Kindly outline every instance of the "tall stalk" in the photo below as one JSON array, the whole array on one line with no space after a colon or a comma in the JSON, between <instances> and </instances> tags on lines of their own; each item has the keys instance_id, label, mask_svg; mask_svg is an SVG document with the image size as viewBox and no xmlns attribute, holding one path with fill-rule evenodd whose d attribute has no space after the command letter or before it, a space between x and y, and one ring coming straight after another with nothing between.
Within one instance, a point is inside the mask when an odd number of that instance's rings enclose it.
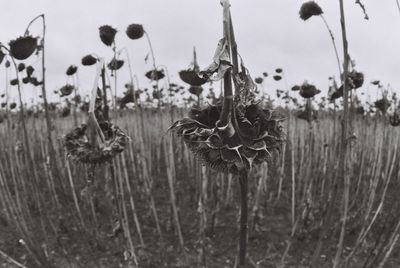
<instances>
[{"instance_id":1,"label":"tall stalk","mask_svg":"<svg viewBox=\"0 0 400 268\"><path fill-rule=\"evenodd\" d=\"M342 224L336 255L333 263L333 267L335 268L339 266L342 253L345 233L346 224L348 213L349 197L349 193L350 183L348 174L346 174L347 168L346 158L347 154L347 148L348 122L349 118L348 109L349 111L348 102L349 93L348 90L348 80L347 82L349 64L348 45L346 30L344 7L343 0L339 0L340 6L340 18L341 25L343 46L344 60L344 71L342 80L343 86L343 98L344 113L342 119L341 149L339 163L340 173L342 177L344 182L343 204Z\"/></svg>"},{"instance_id":2,"label":"tall stalk","mask_svg":"<svg viewBox=\"0 0 400 268\"><path fill-rule=\"evenodd\" d=\"M49 112L47 97L46 90L46 78L45 74L46 70L45 65L45 42L46 28L45 15L41 14L30 21L26 29L25 34L29 33L29 29L33 22L40 18L42 22L42 37L41 42L42 62L41 60L42 68L42 94L44 105L45 114L47 131L48 146L49 146L50 161L54 175L59 178L59 173L57 165L56 157L56 152L54 148L52 133L52 127L51 120Z\"/></svg>"}]
</instances>

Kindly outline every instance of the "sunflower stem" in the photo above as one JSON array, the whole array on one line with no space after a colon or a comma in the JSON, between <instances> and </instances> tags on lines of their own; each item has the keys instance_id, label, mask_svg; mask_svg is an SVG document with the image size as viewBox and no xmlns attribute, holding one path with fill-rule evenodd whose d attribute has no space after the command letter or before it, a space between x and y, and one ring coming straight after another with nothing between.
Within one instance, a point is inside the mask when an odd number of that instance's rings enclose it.
<instances>
[{"instance_id":1,"label":"sunflower stem","mask_svg":"<svg viewBox=\"0 0 400 268\"><path fill-rule=\"evenodd\" d=\"M348 44L346 32L345 17L343 0L339 0L340 8L340 12L341 20L340 18L342 33L343 48L344 58L344 71L342 80L343 86L343 90L344 94L343 98L344 113L342 121L341 149L339 163L341 177L343 178L344 188L343 198L342 203L343 207L342 218L342 223L339 240L335 257L333 264L333 268L339 267L342 253L344 240L347 217L348 212L349 194L349 190L350 184L348 175L346 174L347 164L346 166L347 146L348 122L349 118L348 109L349 111L348 102L349 93L348 90L348 71L349 65Z\"/></svg>"},{"instance_id":2,"label":"sunflower stem","mask_svg":"<svg viewBox=\"0 0 400 268\"><path fill-rule=\"evenodd\" d=\"M248 232L248 196L247 198L248 190L248 172L246 169L242 169L239 174L240 194L241 199L240 222L240 226L239 249L239 267L245 267L246 259L247 238Z\"/></svg>"}]
</instances>

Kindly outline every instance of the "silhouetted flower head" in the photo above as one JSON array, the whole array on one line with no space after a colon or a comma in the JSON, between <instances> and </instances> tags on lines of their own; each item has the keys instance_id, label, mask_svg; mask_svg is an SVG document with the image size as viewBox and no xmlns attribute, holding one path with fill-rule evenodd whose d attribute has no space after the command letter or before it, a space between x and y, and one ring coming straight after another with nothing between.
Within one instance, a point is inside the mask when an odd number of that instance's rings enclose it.
<instances>
[{"instance_id":1,"label":"silhouetted flower head","mask_svg":"<svg viewBox=\"0 0 400 268\"><path fill-rule=\"evenodd\" d=\"M283 70L282 68L277 68L275 71L275 72L280 74L281 72L282 74Z\"/></svg>"},{"instance_id":2,"label":"silhouetted flower head","mask_svg":"<svg viewBox=\"0 0 400 268\"><path fill-rule=\"evenodd\" d=\"M131 39L133 40L140 39L144 34L144 29L142 25L140 24L131 24L127 27L126 32L127 36Z\"/></svg>"},{"instance_id":3,"label":"silhouetted flower head","mask_svg":"<svg viewBox=\"0 0 400 268\"><path fill-rule=\"evenodd\" d=\"M179 72L179 77L180 75L181 80L188 84L192 86L200 86L206 83L207 81L207 79L200 76L198 74L196 71L189 69L187 70L183 70Z\"/></svg>"},{"instance_id":4,"label":"silhouetted flower head","mask_svg":"<svg viewBox=\"0 0 400 268\"><path fill-rule=\"evenodd\" d=\"M114 58L108 63L107 67L111 70L115 70L114 71L119 69L123 66L124 62L123 60L119 60L115 58Z\"/></svg>"},{"instance_id":5,"label":"silhouetted flower head","mask_svg":"<svg viewBox=\"0 0 400 268\"><path fill-rule=\"evenodd\" d=\"M37 39L29 35L21 37L20 37L16 39L9 42L10 51L10 55L16 59L20 60L24 60L31 56L35 51L37 48Z\"/></svg>"},{"instance_id":6,"label":"silhouetted flower head","mask_svg":"<svg viewBox=\"0 0 400 268\"><path fill-rule=\"evenodd\" d=\"M152 80L156 80L156 81L161 79L165 77L164 71L162 70L151 70L147 72L146 73L145 75L148 79Z\"/></svg>"},{"instance_id":7,"label":"silhouetted flower head","mask_svg":"<svg viewBox=\"0 0 400 268\"><path fill-rule=\"evenodd\" d=\"M262 84L264 79L261 77L257 77L254 79L255 83L260 84Z\"/></svg>"},{"instance_id":8,"label":"silhouetted flower head","mask_svg":"<svg viewBox=\"0 0 400 268\"><path fill-rule=\"evenodd\" d=\"M305 21L312 17L313 16L318 16L323 14L323 12L321 8L316 2L312 1L308 1L308 2L303 3L301 7L299 12L300 16L300 18L304 20Z\"/></svg>"},{"instance_id":9,"label":"silhouetted flower head","mask_svg":"<svg viewBox=\"0 0 400 268\"><path fill-rule=\"evenodd\" d=\"M19 82L17 78L13 79L10 80L10 85L13 86L18 85Z\"/></svg>"},{"instance_id":10,"label":"silhouetted flower head","mask_svg":"<svg viewBox=\"0 0 400 268\"><path fill-rule=\"evenodd\" d=\"M117 30L112 27L108 25L104 25L99 28L99 33L101 41L107 46L111 46L113 43L115 39L115 36L117 32Z\"/></svg>"},{"instance_id":11,"label":"silhouetted flower head","mask_svg":"<svg viewBox=\"0 0 400 268\"><path fill-rule=\"evenodd\" d=\"M10 103L10 106L9 106L11 110L16 108L16 106L17 106L15 102Z\"/></svg>"},{"instance_id":12,"label":"silhouetted flower head","mask_svg":"<svg viewBox=\"0 0 400 268\"><path fill-rule=\"evenodd\" d=\"M71 76L75 74L77 71L77 69L78 67L74 65L70 65L67 70L66 73L67 76Z\"/></svg>"},{"instance_id":13,"label":"silhouetted flower head","mask_svg":"<svg viewBox=\"0 0 400 268\"><path fill-rule=\"evenodd\" d=\"M306 82L305 82L301 85L299 93L302 97L307 99L310 98L311 98L320 93L321 91L318 89L313 85Z\"/></svg>"},{"instance_id":14,"label":"silhouetted flower head","mask_svg":"<svg viewBox=\"0 0 400 268\"><path fill-rule=\"evenodd\" d=\"M30 65L26 67L26 73L29 78L33 73L34 72L34 68Z\"/></svg>"},{"instance_id":15,"label":"silhouetted flower head","mask_svg":"<svg viewBox=\"0 0 400 268\"><path fill-rule=\"evenodd\" d=\"M93 65L96 64L97 60L98 59L93 56L94 55L89 54L89 55L84 56L81 60L82 65L87 66Z\"/></svg>"},{"instance_id":16,"label":"silhouetted flower head","mask_svg":"<svg viewBox=\"0 0 400 268\"><path fill-rule=\"evenodd\" d=\"M301 87L297 85L294 86L290 89L293 91L299 91Z\"/></svg>"},{"instance_id":17,"label":"silhouetted flower head","mask_svg":"<svg viewBox=\"0 0 400 268\"><path fill-rule=\"evenodd\" d=\"M18 72L22 72L25 68L25 64L21 62L22 63L19 63L17 67L18 71Z\"/></svg>"},{"instance_id":18,"label":"silhouetted flower head","mask_svg":"<svg viewBox=\"0 0 400 268\"><path fill-rule=\"evenodd\" d=\"M73 85L67 84L62 87L61 87L59 91L61 92L61 93L60 97L67 96L68 96L73 92L75 87Z\"/></svg>"},{"instance_id":19,"label":"silhouetted flower head","mask_svg":"<svg viewBox=\"0 0 400 268\"><path fill-rule=\"evenodd\" d=\"M282 79L283 78L279 75L274 75L273 78L275 81L278 81Z\"/></svg>"},{"instance_id":20,"label":"silhouetted flower head","mask_svg":"<svg viewBox=\"0 0 400 268\"><path fill-rule=\"evenodd\" d=\"M38 86L43 84L43 82L38 80L36 77L30 77L29 80L30 83L35 86Z\"/></svg>"}]
</instances>

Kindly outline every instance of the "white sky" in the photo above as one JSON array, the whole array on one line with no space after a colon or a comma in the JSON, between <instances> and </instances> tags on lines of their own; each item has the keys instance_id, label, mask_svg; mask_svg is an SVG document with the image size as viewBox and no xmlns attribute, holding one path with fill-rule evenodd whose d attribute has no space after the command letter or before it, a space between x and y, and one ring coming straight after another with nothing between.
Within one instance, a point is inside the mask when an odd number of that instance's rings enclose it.
<instances>
[{"instance_id":1,"label":"white sky","mask_svg":"<svg viewBox=\"0 0 400 268\"><path fill-rule=\"evenodd\" d=\"M116 41L119 48L126 47L129 51L134 71L138 76L142 86L148 86L148 81L143 74L151 68L150 61L146 66L144 59L149 50L145 39L131 41L125 34L126 27L131 23L142 23L151 37L158 64L162 64L168 67L172 80L181 83L177 74L179 70L187 68L192 56L192 47L196 46L200 66L204 67L209 64L222 33L222 9L217 0L70 0L1 0L2 12L0 19L0 42L6 43L10 40L22 35L29 21L38 14L45 13L47 22L46 53L48 91L51 92L66 83L65 71L71 63L79 66L80 86L84 92L89 92L92 86L96 68L81 66L80 61L83 56L91 52L103 56L109 61L112 56L112 50L101 43L98 34L98 26L109 24L119 30ZM315 84L326 94L329 76L338 74L336 62L330 38L320 18L313 18L305 22L299 18L298 12L303 0L231 0L233 20L239 51L254 78L265 71L272 74L275 68L280 67L285 71L289 86L306 80ZM346 15L350 53L357 64L357 69L366 75L365 91L370 81L380 79L386 86L389 82L395 90L400 90L400 15L397 9L395 0L364 0L370 20L366 22L360 8L354 4L355 0L345 0ZM338 47L341 51L341 38L338 0L318 0L335 35ZM128 67L125 63L119 74L119 92L123 92L123 84L128 81ZM274 82L271 77L265 83L266 90L284 89L284 82ZM40 91L25 87L25 101L36 95ZM0 68L0 92L4 90L4 64ZM40 24L36 23L31 32L37 36L40 32ZM33 56L31 60L39 67L39 60Z\"/></svg>"}]
</instances>

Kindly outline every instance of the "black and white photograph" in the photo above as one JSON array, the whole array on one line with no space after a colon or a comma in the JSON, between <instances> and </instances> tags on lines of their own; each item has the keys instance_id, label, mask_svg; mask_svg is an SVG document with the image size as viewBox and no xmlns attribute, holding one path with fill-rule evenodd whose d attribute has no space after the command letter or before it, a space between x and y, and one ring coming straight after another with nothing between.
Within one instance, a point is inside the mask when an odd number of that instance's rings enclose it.
<instances>
[{"instance_id":1,"label":"black and white photograph","mask_svg":"<svg viewBox=\"0 0 400 268\"><path fill-rule=\"evenodd\" d=\"M0 0L2 13L0 17L0 268L400 268L400 0L31 0Z\"/></svg>"}]
</instances>

